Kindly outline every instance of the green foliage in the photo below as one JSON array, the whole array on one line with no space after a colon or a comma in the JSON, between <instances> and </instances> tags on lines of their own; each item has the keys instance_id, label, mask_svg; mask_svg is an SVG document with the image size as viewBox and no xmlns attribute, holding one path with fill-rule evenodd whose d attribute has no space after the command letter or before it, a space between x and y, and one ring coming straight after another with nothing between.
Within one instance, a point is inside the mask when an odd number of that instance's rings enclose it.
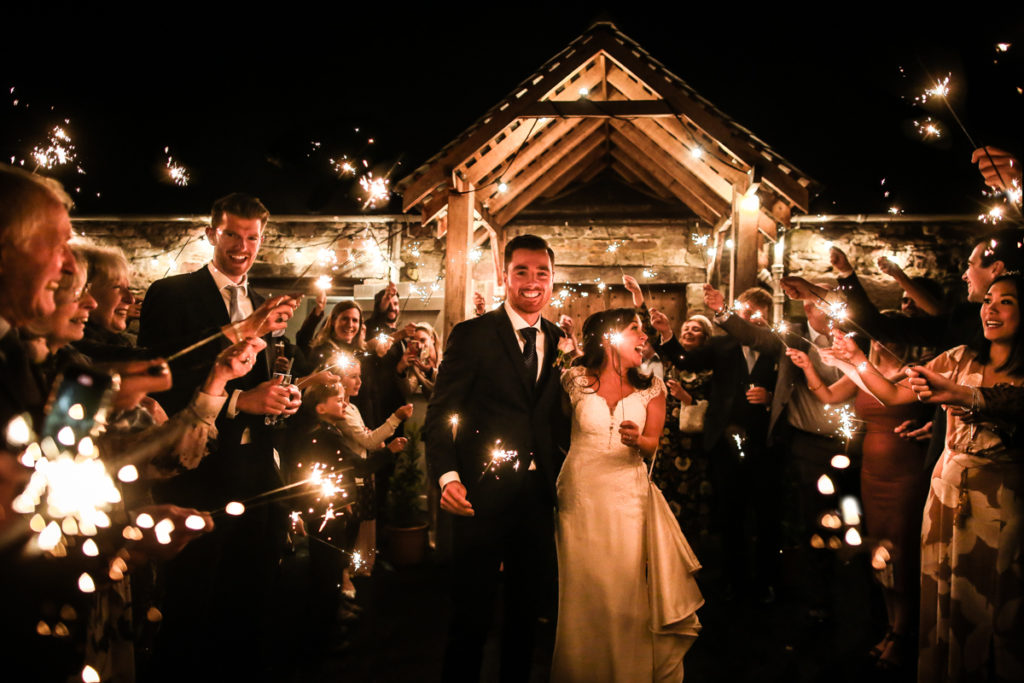
<instances>
[{"instance_id":1,"label":"green foliage","mask_svg":"<svg viewBox=\"0 0 1024 683\"><path fill-rule=\"evenodd\" d=\"M408 442L405 449L396 455L394 471L390 479L387 503L387 520L390 525L397 527L412 527L424 523L426 517L424 508L421 503L421 497L425 490L425 478L419 462L422 458L420 446L422 442L421 428L418 424L406 422L405 432Z\"/></svg>"}]
</instances>

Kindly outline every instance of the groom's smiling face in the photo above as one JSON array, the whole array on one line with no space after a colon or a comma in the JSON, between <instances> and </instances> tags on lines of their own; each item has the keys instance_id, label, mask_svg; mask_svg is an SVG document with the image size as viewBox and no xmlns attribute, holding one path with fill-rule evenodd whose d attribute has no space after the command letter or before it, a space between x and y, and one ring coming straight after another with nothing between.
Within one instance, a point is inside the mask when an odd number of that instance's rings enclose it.
<instances>
[{"instance_id":1,"label":"groom's smiling face","mask_svg":"<svg viewBox=\"0 0 1024 683\"><path fill-rule=\"evenodd\" d=\"M507 300L514 310L532 324L541 311L551 299L553 282L552 263L546 250L515 249L505 270L505 284Z\"/></svg>"}]
</instances>

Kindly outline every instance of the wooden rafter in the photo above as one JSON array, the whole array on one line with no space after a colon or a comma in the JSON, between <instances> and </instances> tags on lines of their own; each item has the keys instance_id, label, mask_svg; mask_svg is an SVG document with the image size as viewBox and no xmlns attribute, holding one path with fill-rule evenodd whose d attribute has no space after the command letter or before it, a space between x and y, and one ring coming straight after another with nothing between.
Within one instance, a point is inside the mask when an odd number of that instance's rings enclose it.
<instances>
[{"instance_id":1,"label":"wooden rafter","mask_svg":"<svg viewBox=\"0 0 1024 683\"><path fill-rule=\"evenodd\" d=\"M662 187L688 207L699 217L713 225L721 216L711 209L676 179L673 175L666 171L630 140L616 130L611 135L613 146L613 157L623 162L653 188Z\"/></svg>"},{"instance_id":2,"label":"wooden rafter","mask_svg":"<svg viewBox=\"0 0 1024 683\"><path fill-rule=\"evenodd\" d=\"M620 146L613 145L610 153L613 159L613 169L626 177L623 170L643 185L659 196L666 198L671 198L677 196L642 164L638 162Z\"/></svg>"},{"instance_id":3,"label":"wooden rafter","mask_svg":"<svg viewBox=\"0 0 1024 683\"><path fill-rule=\"evenodd\" d=\"M686 116L709 135L717 140L750 166L764 167L764 178L793 203L804 210L808 209L809 198L807 188L772 162L772 155L754 148L749 141L741 139L735 129L722 119L716 116L699 100L688 96L673 86L656 67L661 67L649 57L641 58L622 35L615 40L621 47L612 50L608 56L624 69L644 80L675 108L677 112Z\"/></svg>"},{"instance_id":4,"label":"wooden rafter","mask_svg":"<svg viewBox=\"0 0 1024 683\"><path fill-rule=\"evenodd\" d=\"M557 161L548 167L545 172L538 173L514 199L506 204L496 212L496 218L499 225L504 225L530 203L539 196L560 177L571 170L575 165L583 163L590 153L594 152L599 155L605 153L601 147L605 136L596 131L589 137L572 147L570 151L560 155Z\"/></svg>"},{"instance_id":5,"label":"wooden rafter","mask_svg":"<svg viewBox=\"0 0 1024 683\"><path fill-rule=\"evenodd\" d=\"M613 121L611 125L619 133L687 190L687 192L701 202L717 216L725 215L729 210L729 203L678 162L673 156L637 129L629 122Z\"/></svg>"},{"instance_id":6,"label":"wooden rafter","mask_svg":"<svg viewBox=\"0 0 1024 683\"><path fill-rule=\"evenodd\" d=\"M599 120L585 120L551 146L529 166L525 168L515 175L507 178L509 185L509 190L505 193L494 198L490 202L489 207L492 212L500 214L503 208L517 199L521 193L529 191L530 185L546 174L556 164L575 147L603 126L603 122ZM502 223L507 221L498 221Z\"/></svg>"}]
</instances>

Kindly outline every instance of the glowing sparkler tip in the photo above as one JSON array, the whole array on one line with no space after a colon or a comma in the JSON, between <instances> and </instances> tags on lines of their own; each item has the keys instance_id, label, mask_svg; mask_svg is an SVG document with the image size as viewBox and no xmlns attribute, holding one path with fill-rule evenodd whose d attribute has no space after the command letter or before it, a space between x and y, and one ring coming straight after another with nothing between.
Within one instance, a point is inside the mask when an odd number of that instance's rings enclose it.
<instances>
[{"instance_id":1,"label":"glowing sparkler tip","mask_svg":"<svg viewBox=\"0 0 1024 683\"><path fill-rule=\"evenodd\" d=\"M240 502L234 501L228 503L225 507L225 513L232 516L239 516L245 513L245 506Z\"/></svg>"},{"instance_id":2,"label":"glowing sparkler tip","mask_svg":"<svg viewBox=\"0 0 1024 683\"><path fill-rule=\"evenodd\" d=\"M151 515L147 513L140 513L136 518L135 522L136 526L142 529L151 528L153 527L155 523Z\"/></svg>"},{"instance_id":3,"label":"glowing sparkler tip","mask_svg":"<svg viewBox=\"0 0 1024 683\"><path fill-rule=\"evenodd\" d=\"M137 481L139 476L137 468L133 465L124 465L118 472L117 476L120 481L127 483Z\"/></svg>"},{"instance_id":4,"label":"glowing sparkler tip","mask_svg":"<svg viewBox=\"0 0 1024 683\"><path fill-rule=\"evenodd\" d=\"M89 665L85 665L82 670L81 677L83 683L100 683L101 679L96 669Z\"/></svg>"},{"instance_id":5,"label":"glowing sparkler tip","mask_svg":"<svg viewBox=\"0 0 1024 683\"><path fill-rule=\"evenodd\" d=\"M97 556L99 553L99 549L96 543L93 539L89 538L90 539L86 539L82 546L82 551L86 556L93 557Z\"/></svg>"},{"instance_id":6,"label":"glowing sparkler tip","mask_svg":"<svg viewBox=\"0 0 1024 683\"><path fill-rule=\"evenodd\" d=\"M95 591L96 587L91 575L86 572L83 572L78 579L78 587L81 592L86 593L91 593ZM99 680L97 676L97 680Z\"/></svg>"},{"instance_id":7,"label":"glowing sparkler tip","mask_svg":"<svg viewBox=\"0 0 1024 683\"><path fill-rule=\"evenodd\" d=\"M851 527L847 529L844 539L849 546L858 546L862 544L862 539L859 533L856 528Z\"/></svg>"},{"instance_id":8,"label":"glowing sparkler tip","mask_svg":"<svg viewBox=\"0 0 1024 683\"><path fill-rule=\"evenodd\" d=\"M849 467L851 463L850 458L843 454L838 454L833 456L830 462L831 466L836 469L845 469Z\"/></svg>"},{"instance_id":9,"label":"glowing sparkler tip","mask_svg":"<svg viewBox=\"0 0 1024 683\"><path fill-rule=\"evenodd\" d=\"M185 525L188 529L198 531L206 528L206 521L202 516L193 514L188 516L185 521Z\"/></svg>"},{"instance_id":10,"label":"glowing sparkler tip","mask_svg":"<svg viewBox=\"0 0 1024 683\"><path fill-rule=\"evenodd\" d=\"M326 275L320 275L315 282L315 286L318 290L325 291L329 290L333 285L333 281L331 277Z\"/></svg>"},{"instance_id":11,"label":"glowing sparkler tip","mask_svg":"<svg viewBox=\"0 0 1024 683\"><path fill-rule=\"evenodd\" d=\"M817 482L817 488L822 495L833 495L835 492L835 488L833 482L827 475L823 474L819 478Z\"/></svg>"},{"instance_id":12,"label":"glowing sparkler tip","mask_svg":"<svg viewBox=\"0 0 1024 683\"><path fill-rule=\"evenodd\" d=\"M24 416L18 415L8 422L6 430L6 439L11 445L19 446L27 444L31 438L31 429L27 421Z\"/></svg>"}]
</instances>

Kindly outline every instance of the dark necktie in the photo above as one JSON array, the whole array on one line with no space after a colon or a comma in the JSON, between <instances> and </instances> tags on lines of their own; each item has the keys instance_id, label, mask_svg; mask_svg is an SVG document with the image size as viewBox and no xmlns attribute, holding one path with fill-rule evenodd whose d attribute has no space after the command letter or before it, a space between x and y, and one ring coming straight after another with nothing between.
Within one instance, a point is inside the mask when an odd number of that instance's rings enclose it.
<instances>
[{"instance_id":1,"label":"dark necktie","mask_svg":"<svg viewBox=\"0 0 1024 683\"><path fill-rule=\"evenodd\" d=\"M524 362L531 384L536 382L537 378L538 362L536 343L537 329L532 327L528 327L518 330L524 340L523 355Z\"/></svg>"}]
</instances>

